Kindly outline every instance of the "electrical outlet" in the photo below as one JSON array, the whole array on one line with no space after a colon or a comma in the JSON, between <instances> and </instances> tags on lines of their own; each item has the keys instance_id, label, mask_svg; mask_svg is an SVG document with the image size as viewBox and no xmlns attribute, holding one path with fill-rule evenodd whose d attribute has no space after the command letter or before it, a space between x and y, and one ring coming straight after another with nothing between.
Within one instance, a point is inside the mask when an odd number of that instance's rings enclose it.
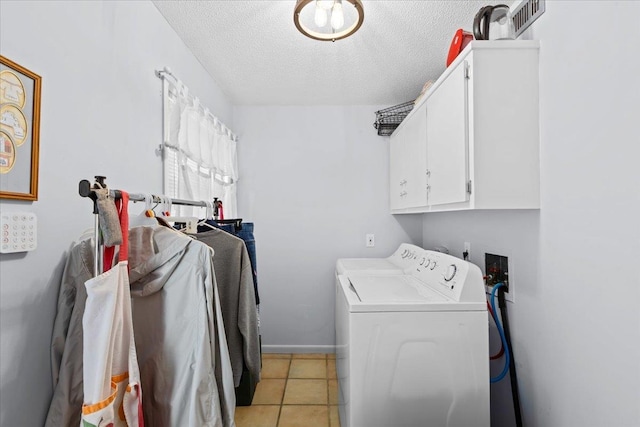
<instances>
[{"instance_id":1,"label":"electrical outlet","mask_svg":"<svg viewBox=\"0 0 640 427\"><path fill-rule=\"evenodd\" d=\"M487 286L491 288L498 283L504 283L505 287L505 291L508 295L509 289L508 257L486 253L485 254L485 273L487 277L486 282Z\"/></svg>"},{"instance_id":2,"label":"electrical outlet","mask_svg":"<svg viewBox=\"0 0 640 427\"><path fill-rule=\"evenodd\" d=\"M366 234L366 247L374 247L375 245L375 238L374 234Z\"/></svg>"}]
</instances>

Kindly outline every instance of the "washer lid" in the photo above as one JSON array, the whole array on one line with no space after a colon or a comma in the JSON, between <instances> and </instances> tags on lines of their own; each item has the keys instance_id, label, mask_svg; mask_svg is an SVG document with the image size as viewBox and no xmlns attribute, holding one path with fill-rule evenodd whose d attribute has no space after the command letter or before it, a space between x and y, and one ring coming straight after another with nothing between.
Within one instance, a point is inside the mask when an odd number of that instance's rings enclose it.
<instances>
[{"instance_id":1,"label":"washer lid","mask_svg":"<svg viewBox=\"0 0 640 427\"><path fill-rule=\"evenodd\" d=\"M375 275L398 274L402 274L403 270L399 267L386 259L366 258L354 258L350 259L339 259L336 264L336 270L339 275L350 274L370 274Z\"/></svg>"},{"instance_id":2,"label":"washer lid","mask_svg":"<svg viewBox=\"0 0 640 427\"><path fill-rule=\"evenodd\" d=\"M348 305L348 312L417 312L438 311L442 312L487 311L486 301L474 303L466 302L459 302L451 299L440 293L429 285L409 275L365 276L358 275L354 276L338 276L340 287Z\"/></svg>"},{"instance_id":3,"label":"washer lid","mask_svg":"<svg viewBox=\"0 0 640 427\"><path fill-rule=\"evenodd\" d=\"M419 303L442 302L451 302L448 298L432 289L412 276L405 275L383 277L375 276L366 276L350 277L349 280L362 303Z\"/></svg>"}]
</instances>

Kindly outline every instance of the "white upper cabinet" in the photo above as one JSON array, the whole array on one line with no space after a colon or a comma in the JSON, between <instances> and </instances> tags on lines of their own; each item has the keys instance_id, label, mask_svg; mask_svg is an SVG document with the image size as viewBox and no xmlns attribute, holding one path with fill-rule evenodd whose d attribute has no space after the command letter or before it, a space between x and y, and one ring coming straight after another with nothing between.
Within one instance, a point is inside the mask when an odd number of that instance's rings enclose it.
<instances>
[{"instance_id":1,"label":"white upper cabinet","mask_svg":"<svg viewBox=\"0 0 640 427\"><path fill-rule=\"evenodd\" d=\"M539 158L538 41L472 41L443 74L392 135L390 141L390 195L392 213L408 213L476 209L539 209Z\"/></svg>"},{"instance_id":2,"label":"white upper cabinet","mask_svg":"<svg viewBox=\"0 0 640 427\"><path fill-rule=\"evenodd\" d=\"M428 205L438 205L469 201L468 182L468 141L467 110L467 82L465 69L469 65L465 63L455 69L433 94L426 100L427 110L427 136L426 141L427 153Z\"/></svg>"},{"instance_id":3,"label":"white upper cabinet","mask_svg":"<svg viewBox=\"0 0 640 427\"><path fill-rule=\"evenodd\" d=\"M407 123L407 125L397 129L390 138L390 157L397 160L390 163L390 200L392 209L400 209L427 205L427 192L426 155L427 147L423 142L427 136L427 126L426 105L422 104L414 109L412 113L414 119Z\"/></svg>"}]
</instances>

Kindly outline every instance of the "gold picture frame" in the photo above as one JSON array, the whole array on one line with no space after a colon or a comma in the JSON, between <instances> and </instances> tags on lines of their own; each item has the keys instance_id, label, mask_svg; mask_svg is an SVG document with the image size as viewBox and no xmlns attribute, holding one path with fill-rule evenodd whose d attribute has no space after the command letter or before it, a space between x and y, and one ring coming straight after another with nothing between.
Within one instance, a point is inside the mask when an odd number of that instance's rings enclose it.
<instances>
[{"instance_id":1,"label":"gold picture frame","mask_svg":"<svg viewBox=\"0 0 640 427\"><path fill-rule=\"evenodd\" d=\"M1 55L0 56L0 199L11 199L31 201L36 201L38 197L39 143L41 88L41 76Z\"/></svg>"}]
</instances>

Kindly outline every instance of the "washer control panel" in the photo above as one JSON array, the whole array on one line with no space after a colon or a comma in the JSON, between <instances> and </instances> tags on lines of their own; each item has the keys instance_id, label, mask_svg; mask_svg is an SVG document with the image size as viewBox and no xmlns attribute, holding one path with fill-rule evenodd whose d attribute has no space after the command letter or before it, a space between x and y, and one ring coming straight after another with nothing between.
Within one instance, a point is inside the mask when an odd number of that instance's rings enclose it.
<instances>
[{"instance_id":1,"label":"washer control panel","mask_svg":"<svg viewBox=\"0 0 640 427\"><path fill-rule=\"evenodd\" d=\"M406 243L402 243L399 247L388 259L393 264L398 266L404 270L409 269L419 261L422 254L425 250L418 246L411 244Z\"/></svg>"},{"instance_id":2,"label":"washer control panel","mask_svg":"<svg viewBox=\"0 0 640 427\"><path fill-rule=\"evenodd\" d=\"M411 274L441 293L455 300L459 301L467 276L469 265L466 261L444 253L427 250L423 250L417 256L418 260Z\"/></svg>"},{"instance_id":3,"label":"washer control panel","mask_svg":"<svg viewBox=\"0 0 640 427\"><path fill-rule=\"evenodd\" d=\"M2 212L0 216L0 253L13 253L31 251L36 249L37 245L37 218L35 214L30 212Z\"/></svg>"}]
</instances>

